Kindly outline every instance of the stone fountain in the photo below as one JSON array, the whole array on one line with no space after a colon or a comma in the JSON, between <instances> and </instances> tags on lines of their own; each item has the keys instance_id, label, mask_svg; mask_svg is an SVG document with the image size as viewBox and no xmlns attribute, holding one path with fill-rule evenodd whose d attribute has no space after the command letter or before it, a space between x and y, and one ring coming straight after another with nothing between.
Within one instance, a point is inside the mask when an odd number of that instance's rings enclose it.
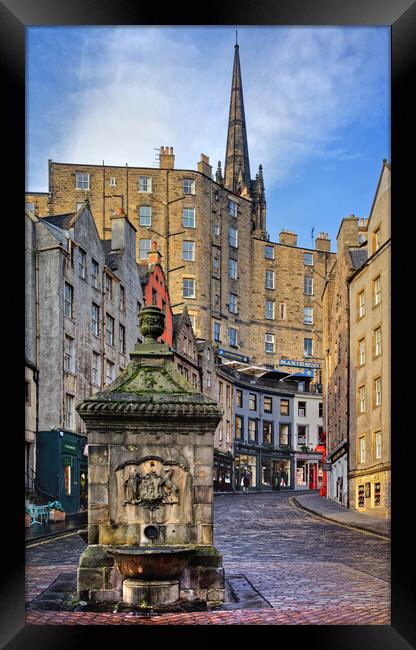
<instances>
[{"instance_id":1,"label":"stone fountain","mask_svg":"<svg viewBox=\"0 0 416 650\"><path fill-rule=\"evenodd\" d=\"M77 405L77 411L87 426L89 467L88 496L88 546L80 557L77 579L78 595L85 600L103 602L121 602L132 607L147 604L154 607L196 601L212 606L224 602L224 575L221 556L213 545L213 485L212 476L214 432L222 414L220 406L193 387L175 368L170 347L157 341L164 329L164 315L158 307L148 306L139 315L139 324L145 342L136 344L127 367L112 384Z\"/></svg>"}]
</instances>

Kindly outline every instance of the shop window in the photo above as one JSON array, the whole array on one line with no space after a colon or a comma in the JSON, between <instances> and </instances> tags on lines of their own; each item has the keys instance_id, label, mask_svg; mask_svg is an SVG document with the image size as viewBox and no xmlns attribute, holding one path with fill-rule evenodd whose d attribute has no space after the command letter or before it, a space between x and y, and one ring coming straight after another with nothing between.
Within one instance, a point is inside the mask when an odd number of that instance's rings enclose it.
<instances>
[{"instance_id":1,"label":"shop window","mask_svg":"<svg viewBox=\"0 0 416 650\"><path fill-rule=\"evenodd\" d=\"M64 468L64 486L65 494L69 496L70 496L72 492L71 485L71 466L67 464Z\"/></svg>"},{"instance_id":2,"label":"shop window","mask_svg":"<svg viewBox=\"0 0 416 650\"><path fill-rule=\"evenodd\" d=\"M262 461L262 486L267 487L271 487L272 483L272 460L269 458L263 458Z\"/></svg>"},{"instance_id":3,"label":"shop window","mask_svg":"<svg viewBox=\"0 0 416 650\"><path fill-rule=\"evenodd\" d=\"M357 487L357 508L364 508L365 506L365 488L364 484L359 484Z\"/></svg>"},{"instance_id":4,"label":"shop window","mask_svg":"<svg viewBox=\"0 0 416 650\"><path fill-rule=\"evenodd\" d=\"M374 506L377 507L381 505L381 484L382 483L378 482L374 484Z\"/></svg>"},{"instance_id":5,"label":"shop window","mask_svg":"<svg viewBox=\"0 0 416 650\"><path fill-rule=\"evenodd\" d=\"M272 445L273 443L273 424L272 422L264 421L263 424L263 444L266 445Z\"/></svg>"}]
</instances>

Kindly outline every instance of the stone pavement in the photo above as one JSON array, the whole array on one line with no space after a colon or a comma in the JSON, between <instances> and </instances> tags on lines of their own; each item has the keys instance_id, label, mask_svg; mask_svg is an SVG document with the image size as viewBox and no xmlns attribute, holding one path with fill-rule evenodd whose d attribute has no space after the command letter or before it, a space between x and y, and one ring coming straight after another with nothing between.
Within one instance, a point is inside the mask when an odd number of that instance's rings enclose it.
<instances>
[{"instance_id":1,"label":"stone pavement","mask_svg":"<svg viewBox=\"0 0 416 650\"><path fill-rule=\"evenodd\" d=\"M331 500L320 496L316 493L311 494L303 494L299 495L295 494L294 498L297 503L306 510L336 522L356 528L376 533L389 538L391 537L391 524L390 520L382 519L375 517L346 508Z\"/></svg>"},{"instance_id":2,"label":"stone pavement","mask_svg":"<svg viewBox=\"0 0 416 650\"><path fill-rule=\"evenodd\" d=\"M235 624L340 625L390 625L390 544L388 540L313 517L291 504L289 494L280 493L258 494L240 494L214 497L215 544L222 554L226 576L243 575L270 605L271 609L173 613L150 617L128 613L118 613L27 611L26 620L29 624L72 625L108 624L173 625ZM26 549L27 577L27 601L29 602L48 587L59 574L76 570L78 558L86 544L75 534L58 540L45 541Z\"/></svg>"},{"instance_id":3,"label":"stone pavement","mask_svg":"<svg viewBox=\"0 0 416 650\"><path fill-rule=\"evenodd\" d=\"M28 528L25 528L25 541L41 539L54 536L60 533L77 530L86 527L88 522L88 515L87 510L76 513L67 515L64 521L60 521L54 522L50 521L42 524L34 524Z\"/></svg>"}]
</instances>

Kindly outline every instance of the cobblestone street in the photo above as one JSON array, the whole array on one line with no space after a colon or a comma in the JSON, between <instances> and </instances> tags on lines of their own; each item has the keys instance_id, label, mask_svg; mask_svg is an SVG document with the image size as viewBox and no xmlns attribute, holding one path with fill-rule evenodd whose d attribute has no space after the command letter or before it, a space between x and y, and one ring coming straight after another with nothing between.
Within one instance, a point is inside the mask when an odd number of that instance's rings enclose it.
<instances>
[{"instance_id":1,"label":"cobblestone street","mask_svg":"<svg viewBox=\"0 0 416 650\"><path fill-rule=\"evenodd\" d=\"M27 612L27 623L42 624L242 624L373 624L390 625L390 542L375 535L351 529L311 516L295 507L290 494L278 493L216 496L214 504L215 522L214 544L222 554L226 576L243 575L270 605L272 609L222 611L169 614L148 618L124 613L110 614L88 612ZM26 599L28 603L49 586L59 574L76 570L79 555L85 545L77 534L46 543L41 543L26 549Z\"/></svg>"}]
</instances>

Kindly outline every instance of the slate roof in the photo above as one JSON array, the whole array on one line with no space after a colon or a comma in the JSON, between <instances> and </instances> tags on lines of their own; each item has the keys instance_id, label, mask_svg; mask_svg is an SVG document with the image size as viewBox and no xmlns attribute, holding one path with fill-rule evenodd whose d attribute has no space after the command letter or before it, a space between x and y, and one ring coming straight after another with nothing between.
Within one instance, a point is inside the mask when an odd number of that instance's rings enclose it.
<instances>
[{"instance_id":1,"label":"slate roof","mask_svg":"<svg viewBox=\"0 0 416 650\"><path fill-rule=\"evenodd\" d=\"M72 221L76 213L77 212L69 213L51 216L42 217L42 220L47 222L64 230L69 230Z\"/></svg>"},{"instance_id":2,"label":"slate roof","mask_svg":"<svg viewBox=\"0 0 416 650\"><path fill-rule=\"evenodd\" d=\"M368 258L368 253L367 248L363 247L364 248L359 248L349 249L349 253L353 269L356 270L360 269L366 262Z\"/></svg>"}]
</instances>

